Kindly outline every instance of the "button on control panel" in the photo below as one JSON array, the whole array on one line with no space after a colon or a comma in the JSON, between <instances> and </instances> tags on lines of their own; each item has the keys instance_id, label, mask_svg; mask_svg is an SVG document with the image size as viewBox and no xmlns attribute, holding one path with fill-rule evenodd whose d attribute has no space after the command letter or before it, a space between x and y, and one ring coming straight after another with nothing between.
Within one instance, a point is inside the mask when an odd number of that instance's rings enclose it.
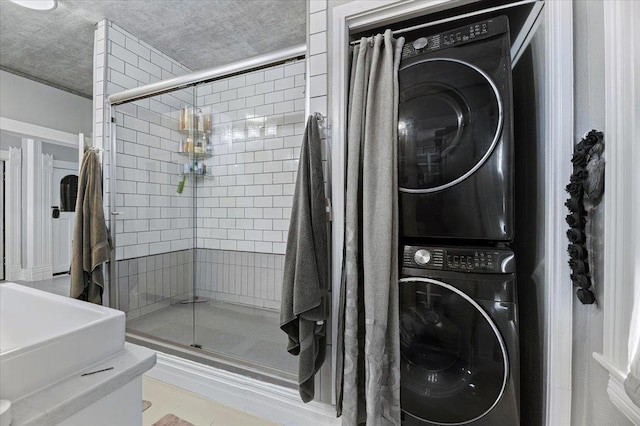
<instances>
[{"instance_id":1,"label":"button on control panel","mask_svg":"<svg viewBox=\"0 0 640 426\"><path fill-rule=\"evenodd\" d=\"M427 47L429 43L428 39L425 37L421 37L413 42L413 46L416 51L420 51Z\"/></svg>"},{"instance_id":2,"label":"button on control panel","mask_svg":"<svg viewBox=\"0 0 640 426\"><path fill-rule=\"evenodd\" d=\"M449 46L461 42L466 42L472 40L488 33L489 29L488 26L488 22L484 22L475 24L468 27L460 28L448 33L444 33L442 36L444 45Z\"/></svg>"},{"instance_id":3,"label":"button on control panel","mask_svg":"<svg viewBox=\"0 0 640 426\"><path fill-rule=\"evenodd\" d=\"M426 265L431 259L431 254L428 250L424 249L421 249L415 252L414 258L415 262L419 265Z\"/></svg>"}]
</instances>

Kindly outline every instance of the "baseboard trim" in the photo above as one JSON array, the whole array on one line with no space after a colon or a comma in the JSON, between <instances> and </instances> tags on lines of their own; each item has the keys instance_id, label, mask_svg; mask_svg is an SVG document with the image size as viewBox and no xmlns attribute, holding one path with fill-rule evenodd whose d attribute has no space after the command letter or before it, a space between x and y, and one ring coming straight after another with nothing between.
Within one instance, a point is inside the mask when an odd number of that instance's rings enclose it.
<instances>
[{"instance_id":1,"label":"baseboard trim","mask_svg":"<svg viewBox=\"0 0 640 426\"><path fill-rule=\"evenodd\" d=\"M277 422L287 426L325 426L340 425L340 419L336 418L335 409L332 405L317 402L303 403L297 391L261 381L245 376L225 371L161 352L157 352L157 364L146 375L186 390L191 391L239 410Z\"/></svg>"},{"instance_id":2,"label":"baseboard trim","mask_svg":"<svg viewBox=\"0 0 640 426\"><path fill-rule=\"evenodd\" d=\"M609 373L609 379L607 388L607 392L611 401L620 411L636 425L640 425L640 407L636 406L627 394L624 388L624 382L626 375L618 369L600 353L593 353L593 358L601 364Z\"/></svg>"},{"instance_id":3,"label":"baseboard trim","mask_svg":"<svg viewBox=\"0 0 640 426\"><path fill-rule=\"evenodd\" d=\"M9 281L18 281L23 279L23 271L20 265L16 265L18 266L8 266L6 272L6 280Z\"/></svg>"},{"instance_id":4,"label":"baseboard trim","mask_svg":"<svg viewBox=\"0 0 640 426\"><path fill-rule=\"evenodd\" d=\"M38 266L31 268L23 269L22 272L23 280L28 281L39 281L53 278L53 268L51 264Z\"/></svg>"}]
</instances>

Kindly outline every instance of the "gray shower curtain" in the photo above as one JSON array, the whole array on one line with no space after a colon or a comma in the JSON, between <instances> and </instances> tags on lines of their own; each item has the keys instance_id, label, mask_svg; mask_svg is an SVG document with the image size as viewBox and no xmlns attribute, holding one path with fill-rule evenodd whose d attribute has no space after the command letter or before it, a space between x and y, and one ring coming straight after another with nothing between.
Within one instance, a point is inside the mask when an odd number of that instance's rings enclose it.
<instances>
[{"instance_id":1,"label":"gray shower curtain","mask_svg":"<svg viewBox=\"0 0 640 426\"><path fill-rule=\"evenodd\" d=\"M383 35L376 35L371 43L364 38L354 49L352 64L348 120L346 189L345 258L339 317L337 377L338 413L342 415L342 424L350 426L365 423L369 426L400 425L400 397L398 291L398 246L397 164L398 69L404 38L394 39L389 29Z\"/></svg>"}]
</instances>

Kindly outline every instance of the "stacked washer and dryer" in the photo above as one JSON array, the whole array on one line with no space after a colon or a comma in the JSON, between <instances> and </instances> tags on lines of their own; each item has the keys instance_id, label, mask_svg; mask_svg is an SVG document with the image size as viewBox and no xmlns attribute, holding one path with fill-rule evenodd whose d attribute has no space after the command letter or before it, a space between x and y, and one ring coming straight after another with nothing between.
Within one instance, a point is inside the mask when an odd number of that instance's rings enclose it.
<instances>
[{"instance_id":1,"label":"stacked washer and dryer","mask_svg":"<svg viewBox=\"0 0 640 426\"><path fill-rule=\"evenodd\" d=\"M491 426L519 425L519 354L517 300L514 252L508 247L513 238L513 148L511 67L508 17L501 16L444 31L411 35L405 44L399 69L399 186L401 250L400 311L401 355L401 403L404 426L469 424Z\"/></svg>"}]
</instances>

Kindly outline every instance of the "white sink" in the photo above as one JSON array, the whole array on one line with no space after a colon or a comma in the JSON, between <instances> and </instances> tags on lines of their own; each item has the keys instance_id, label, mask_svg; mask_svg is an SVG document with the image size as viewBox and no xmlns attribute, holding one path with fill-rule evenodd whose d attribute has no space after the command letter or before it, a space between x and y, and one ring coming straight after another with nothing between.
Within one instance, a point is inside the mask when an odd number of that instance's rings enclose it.
<instances>
[{"instance_id":1,"label":"white sink","mask_svg":"<svg viewBox=\"0 0 640 426\"><path fill-rule=\"evenodd\" d=\"M0 400L0 426L10 426L12 421L11 410L11 402L6 400Z\"/></svg>"},{"instance_id":2,"label":"white sink","mask_svg":"<svg viewBox=\"0 0 640 426\"><path fill-rule=\"evenodd\" d=\"M27 395L46 387L63 378L83 372L92 365L123 350L125 335L125 316L123 312L30 288L13 283L1 283L0 291L0 399L15 401Z\"/></svg>"}]
</instances>

